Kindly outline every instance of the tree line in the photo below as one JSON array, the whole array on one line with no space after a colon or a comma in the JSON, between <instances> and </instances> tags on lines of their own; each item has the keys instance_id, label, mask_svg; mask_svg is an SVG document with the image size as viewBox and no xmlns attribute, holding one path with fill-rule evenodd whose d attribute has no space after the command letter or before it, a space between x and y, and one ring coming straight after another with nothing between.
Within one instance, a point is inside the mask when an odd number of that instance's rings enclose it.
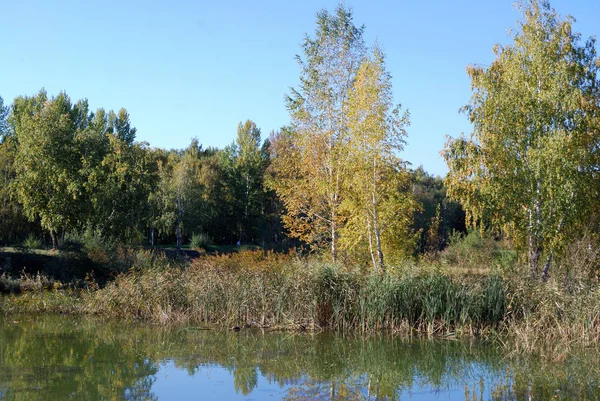
<instances>
[{"instance_id":1,"label":"tree line","mask_svg":"<svg viewBox=\"0 0 600 401\"><path fill-rule=\"evenodd\" d=\"M50 98L43 89L34 96L18 97L9 108L3 106L2 123L3 130L0 142L0 163L2 170L0 229L2 241L6 244L20 240L29 233L47 232L55 249L66 233L89 229L108 237L132 244L176 241L179 246L193 233L208 233L218 243L276 243L282 230L278 220L276 198L261 185L269 161L268 142L260 143L260 130L250 121L239 124L236 142L224 149L203 148L195 138L184 150L163 150L135 141L136 132L125 109L116 112L101 109L91 112L85 99L73 103L65 93Z\"/></svg>"},{"instance_id":2,"label":"tree line","mask_svg":"<svg viewBox=\"0 0 600 401\"><path fill-rule=\"evenodd\" d=\"M100 109L90 112L87 100L72 102L65 92L51 97L43 90L34 95L17 97L10 106L1 105L0 168L0 240L4 245L17 244L30 235L47 236L55 249L68 233L90 230L104 237L118 240L128 244L184 244L194 234L204 234L218 245L242 243L282 249L300 244L318 246L320 242L294 242L282 219L285 211L284 203L265 182L275 180L274 163L288 132L287 128L273 133L263 142L260 129L250 120L239 124L235 141L224 149L205 148L194 138L186 149L168 150L150 147L147 143L136 142L136 131L125 108L116 112ZM428 176L420 167L413 185L438 191L442 187L441 178ZM427 222L419 222L410 230L417 234L427 231ZM432 193L432 202L443 202L442 198Z\"/></svg>"},{"instance_id":3,"label":"tree line","mask_svg":"<svg viewBox=\"0 0 600 401\"><path fill-rule=\"evenodd\" d=\"M334 261L341 256L362 259L383 270L388 259L393 261L428 249L427 238L433 237L428 226L440 215L440 209L424 210L435 214L423 219L423 203L445 204L445 194L440 199L441 179L430 176L421 169L414 171L398 156L404 145L410 116L393 103L390 73L386 70L384 53L376 46L369 50L362 39L364 27L355 27L351 11L340 5L333 14L323 11L317 15L317 28L313 37L307 36L302 48L300 85L286 99L292 122L262 141L260 129L250 120L239 124L235 141L223 149L205 148L194 138L185 150L160 150L135 140L137 133L125 108L118 111L91 110L86 99L73 102L65 92L51 97L43 90L32 96L20 96L9 106L2 106L0 148L2 173L0 221L0 238L6 245L32 233L47 233L55 249L70 232L88 230L131 244L176 243L179 248L194 234L204 234L217 244L254 244L266 247L285 247L301 245L313 250L328 249ZM458 223L451 229L462 229L459 212ZM449 230L438 225L439 231L448 234ZM431 194L432 199L417 200Z\"/></svg>"},{"instance_id":4,"label":"tree line","mask_svg":"<svg viewBox=\"0 0 600 401\"><path fill-rule=\"evenodd\" d=\"M407 141L410 114L393 100L391 77L381 48L364 43L364 26L356 27L351 10L340 4L332 14L324 10L317 14L315 33L305 36L299 61L300 81L285 98L291 122L262 140L260 129L250 120L239 124L236 141L223 149L205 148L195 140L184 150L160 150L135 141L136 133L124 108L118 112L90 111L86 99L73 103L65 93L50 98L44 90L31 97L19 97L0 114L1 232L3 242L39 227L50 235L54 248L69 231L91 229L129 243L176 242L179 247L193 234L203 233L219 244L251 243L265 247L302 245L314 250L327 250L333 261L345 258L364 261L380 271L412 254L442 250L452 231L475 227L508 240L526 256L535 277L543 257L542 277L546 277L551 263L597 215L600 144L600 84L597 71L600 67L593 37L581 45L581 35L572 31L573 18L562 18L545 0L531 0L520 3L522 17L511 37L512 44L494 47L496 58L490 66L471 65L466 69L472 81L472 98L462 110L475 127L470 137L449 138L442 152L450 170L444 182L399 157Z\"/></svg>"}]
</instances>

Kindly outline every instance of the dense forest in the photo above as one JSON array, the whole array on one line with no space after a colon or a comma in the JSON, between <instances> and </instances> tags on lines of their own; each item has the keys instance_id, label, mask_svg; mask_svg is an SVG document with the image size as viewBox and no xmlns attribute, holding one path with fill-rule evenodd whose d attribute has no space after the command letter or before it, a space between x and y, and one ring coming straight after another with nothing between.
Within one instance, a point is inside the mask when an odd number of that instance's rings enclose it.
<instances>
[{"instance_id":1,"label":"dense forest","mask_svg":"<svg viewBox=\"0 0 600 401\"><path fill-rule=\"evenodd\" d=\"M236 140L224 149L206 148L194 138L186 149L164 150L136 141L136 131L127 111L90 110L86 98L73 102L65 92L50 96L43 89L35 95L18 97L9 104L0 103L0 242L8 246L35 237L56 248L73 236L87 234L113 239L130 246L176 245L179 249L192 241L194 246L249 244L276 250L295 248L328 253L333 261L353 260L381 271L408 258L443 250L450 237L471 227L508 242L528 264L532 274L547 277L551 263L563 255L573 242L585 236L594 244L597 228L600 151L600 87L595 39L584 41L572 29L573 18L562 18L544 0L521 4L522 17L508 45L494 47L496 58L490 66L468 66L473 96L462 110L475 127L471 135L448 139L442 154L450 170L445 180L429 175L415 162L400 158L408 136L411 115L394 101L383 50L378 45L366 46L363 27L354 26L352 12L341 4L334 13L318 12L315 33L305 37L299 57L300 80L285 98L291 123L265 136L252 120L239 123Z\"/></svg>"}]
</instances>

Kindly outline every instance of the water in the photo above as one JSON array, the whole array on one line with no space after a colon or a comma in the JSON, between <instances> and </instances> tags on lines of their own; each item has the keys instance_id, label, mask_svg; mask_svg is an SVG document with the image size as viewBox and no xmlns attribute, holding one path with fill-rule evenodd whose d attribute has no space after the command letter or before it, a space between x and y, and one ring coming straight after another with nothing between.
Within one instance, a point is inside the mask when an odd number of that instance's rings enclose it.
<instances>
[{"instance_id":1,"label":"water","mask_svg":"<svg viewBox=\"0 0 600 401\"><path fill-rule=\"evenodd\" d=\"M249 330L234 332L203 330L196 328L160 328L147 325L104 322L97 320L55 316L29 317L0 318L0 400L199 400L383 400L546 400L551 398L567 400L600 399L597 360L589 350L556 364L545 363L539 360L507 358L504 350L491 344L448 340L407 340L387 335L365 337L355 336L267 333Z\"/></svg>"}]
</instances>

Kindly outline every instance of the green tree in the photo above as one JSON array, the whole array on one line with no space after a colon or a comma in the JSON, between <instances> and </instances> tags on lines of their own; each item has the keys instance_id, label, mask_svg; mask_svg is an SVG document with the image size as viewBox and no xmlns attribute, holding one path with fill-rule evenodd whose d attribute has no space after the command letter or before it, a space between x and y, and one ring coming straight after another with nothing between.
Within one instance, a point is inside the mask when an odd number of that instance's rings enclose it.
<instances>
[{"instance_id":1,"label":"green tree","mask_svg":"<svg viewBox=\"0 0 600 401\"><path fill-rule=\"evenodd\" d=\"M158 182L157 165L151 156L147 144L135 143L135 128L131 128L129 117L125 109L121 109L118 116L112 111L106 113L102 108L89 117L89 123L80 133L78 138L83 165L80 172L84 185L91 212L89 216L81 216L87 223L111 238L137 242L142 235L142 231L149 218L147 204L149 195Z\"/></svg>"},{"instance_id":2,"label":"green tree","mask_svg":"<svg viewBox=\"0 0 600 401\"><path fill-rule=\"evenodd\" d=\"M420 166L412 172L413 193L420 208L414 215L413 222L413 230L418 233L418 238L416 252L421 253L429 252L434 253L440 252L448 244L449 236L454 232L466 233L465 214L459 203L451 200L447 196L447 190L441 177L430 175Z\"/></svg>"},{"instance_id":3,"label":"green tree","mask_svg":"<svg viewBox=\"0 0 600 401\"><path fill-rule=\"evenodd\" d=\"M598 62L593 38L580 45L580 34L572 32L572 17L561 18L546 1L533 0L521 5L522 19L512 37L513 43L507 46L495 45L496 58L489 67L470 66L467 70L471 78L473 95L464 110L475 127L470 138L449 139L443 152L450 171L446 179L449 196L462 202L470 223L483 224L505 232L522 248L526 248L532 275L538 277L540 257L546 257L542 277L547 277L552 258L560 252L583 220L597 196L599 155L598 126L600 87L598 80Z\"/></svg>"},{"instance_id":4,"label":"green tree","mask_svg":"<svg viewBox=\"0 0 600 401\"><path fill-rule=\"evenodd\" d=\"M261 132L253 121L248 120L238 125L236 141L225 149L222 154L224 158L223 164L228 188L231 192L231 215L236 226L239 241L256 240L260 233L259 226L263 217L265 200L266 195L263 183L264 172L268 163L269 154L268 150L264 150L261 145Z\"/></svg>"},{"instance_id":5,"label":"green tree","mask_svg":"<svg viewBox=\"0 0 600 401\"><path fill-rule=\"evenodd\" d=\"M8 122L9 107L4 104L4 100L0 95L0 142L3 142L10 134L10 126Z\"/></svg>"},{"instance_id":6,"label":"green tree","mask_svg":"<svg viewBox=\"0 0 600 401\"><path fill-rule=\"evenodd\" d=\"M349 94L346 105L348 122L347 157L346 163L352 168L352 173L343 183L346 196L341 208L347 216L340 242L351 250L366 237L374 269L385 270L384 251L388 251L413 248L405 245L411 240L410 228L416 204L410 190L410 177L403 162L397 155L404 149L406 133L405 128L409 123L408 112L401 114L399 105L393 105L391 78L386 70L383 53L376 47L371 55L365 58L361 63L356 74L353 87Z\"/></svg>"},{"instance_id":7,"label":"green tree","mask_svg":"<svg viewBox=\"0 0 600 401\"><path fill-rule=\"evenodd\" d=\"M21 207L17 200L12 187L16 174L15 158L16 156L16 142L11 128L8 122L9 107L4 105L2 97L0 97L0 241L6 245L18 236L25 237L33 227L27 224Z\"/></svg>"},{"instance_id":8,"label":"green tree","mask_svg":"<svg viewBox=\"0 0 600 401\"><path fill-rule=\"evenodd\" d=\"M203 186L199 179L201 147L196 139L193 139L190 145L182 154L175 152L170 152L166 163L159 164L159 181L157 189L151 198L158 212L154 224L163 233L175 233L178 250L182 246L185 234L192 228L198 225L198 213L202 212L198 205L202 202Z\"/></svg>"},{"instance_id":9,"label":"green tree","mask_svg":"<svg viewBox=\"0 0 600 401\"><path fill-rule=\"evenodd\" d=\"M316 247L326 244L330 246L332 258L336 260L339 229L343 224L343 217L338 210L343 199L342 188L343 182L349 173L348 168L346 146L348 132L347 119L347 101L358 66L365 54L363 27L358 28L353 24L351 11L340 4L333 15L324 10L317 14L317 27L314 37L306 36L303 44L304 58L297 56L301 69L300 84L287 98L287 106L291 116L293 128L285 134L291 142L291 150L281 153L278 161L273 161L273 178L269 183L284 203L286 210L285 222L291 236L299 238Z\"/></svg>"},{"instance_id":10,"label":"green tree","mask_svg":"<svg viewBox=\"0 0 600 401\"><path fill-rule=\"evenodd\" d=\"M49 98L43 89L36 96L15 98L11 117L17 142L15 190L26 216L31 220L39 218L41 224L50 234L54 248L58 247L58 231L75 227L82 207L82 189L79 173L81 162L75 143L76 132L82 122L77 118L81 114L80 105L73 106L68 96L64 92L53 98Z\"/></svg>"}]
</instances>

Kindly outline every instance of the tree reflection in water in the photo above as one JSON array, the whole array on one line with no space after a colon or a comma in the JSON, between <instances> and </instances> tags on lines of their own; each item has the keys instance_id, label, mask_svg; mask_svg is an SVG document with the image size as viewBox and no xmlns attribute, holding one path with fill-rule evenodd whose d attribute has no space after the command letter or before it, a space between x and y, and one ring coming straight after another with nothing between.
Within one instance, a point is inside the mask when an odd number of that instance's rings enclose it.
<instances>
[{"instance_id":1,"label":"tree reflection in water","mask_svg":"<svg viewBox=\"0 0 600 401\"><path fill-rule=\"evenodd\" d=\"M562 399L598 399L598 380L597 353L587 350L587 354L573 354L569 361L557 364L546 363L534 358L513 359L505 357L496 345L474 342L421 340L408 340L384 335L367 337L318 334L263 333L249 330L238 333L180 328L159 328L136 324L102 322L97 320L46 316L42 317L6 318L0 321L0 400L24 400L44 394L46 399L127 400L157 400L152 388L159 379L158 371L170 360L177 369L195 377L205 369L223 369L231 374L234 391L240 399L251 394L255 400L260 394L254 392L261 381L284 390L284 400L400 400L415 391L434 395L451 392L461 399L519 400L551 398L559 394Z\"/></svg>"}]
</instances>

